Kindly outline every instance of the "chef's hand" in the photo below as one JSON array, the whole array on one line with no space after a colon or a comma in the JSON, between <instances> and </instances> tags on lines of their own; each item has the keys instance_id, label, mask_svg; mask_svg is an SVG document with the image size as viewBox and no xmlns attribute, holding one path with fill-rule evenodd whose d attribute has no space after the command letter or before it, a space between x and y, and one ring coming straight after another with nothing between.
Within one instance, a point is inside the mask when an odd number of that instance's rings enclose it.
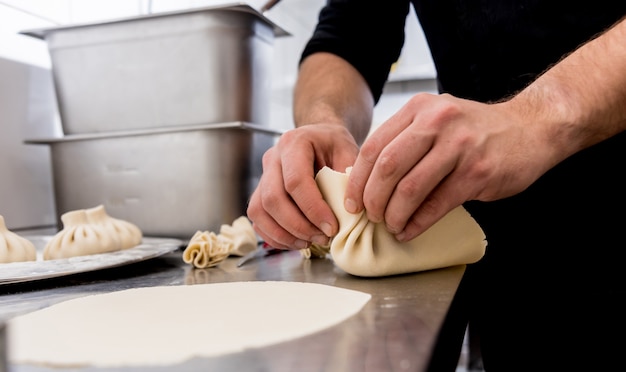
<instances>
[{"instance_id":1,"label":"chef's hand","mask_svg":"<svg viewBox=\"0 0 626 372\"><path fill-rule=\"evenodd\" d=\"M520 193L557 162L548 137L539 129L542 123L524 120L525 113L511 107L508 103L486 104L457 98L446 94L440 95L422 93L417 95L372 134L363 145L350 175L345 198L345 208L353 214L364 209L371 221L385 223L387 228L400 241L407 241L417 236L454 208L469 200L491 201Z\"/></svg>"},{"instance_id":2,"label":"chef's hand","mask_svg":"<svg viewBox=\"0 0 626 372\"><path fill-rule=\"evenodd\" d=\"M258 185L251 197L247 211L247 216L252 222L257 233L272 247L286 249L300 249L308 247L312 242L324 245L338 232L338 223L331 209L323 199L314 179L316 172L325 165L337 171L343 171L354 163L358 152L358 146L349 132L342 125L316 124L303 126L289 131L283 134L276 145L267 151L263 157L263 173Z\"/></svg>"}]
</instances>

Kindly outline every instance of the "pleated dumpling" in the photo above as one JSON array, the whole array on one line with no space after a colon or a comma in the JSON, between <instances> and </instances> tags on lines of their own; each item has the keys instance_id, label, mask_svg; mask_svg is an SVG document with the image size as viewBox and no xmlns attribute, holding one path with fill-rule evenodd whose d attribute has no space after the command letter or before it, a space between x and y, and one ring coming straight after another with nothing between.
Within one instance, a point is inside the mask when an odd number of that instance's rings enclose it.
<instances>
[{"instance_id":1,"label":"pleated dumpling","mask_svg":"<svg viewBox=\"0 0 626 372\"><path fill-rule=\"evenodd\" d=\"M20 262L27 261L36 261L36 250L32 242L25 238L18 235L11 231L6 227L4 218L0 214L0 263Z\"/></svg>"},{"instance_id":2,"label":"pleated dumpling","mask_svg":"<svg viewBox=\"0 0 626 372\"><path fill-rule=\"evenodd\" d=\"M233 246L230 255L242 256L256 249L258 239L250 221L246 216L241 216L233 221L232 225L225 224L221 225L219 235L223 238L232 241Z\"/></svg>"},{"instance_id":3,"label":"pleated dumpling","mask_svg":"<svg viewBox=\"0 0 626 372\"><path fill-rule=\"evenodd\" d=\"M120 245L120 249L125 249L134 247L141 244L143 236L141 231L138 226L125 220L114 218L108 215L103 205L99 205L92 208L86 209L87 218L90 223L102 226L113 238L118 240Z\"/></svg>"},{"instance_id":4,"label":"pleated dumpling","mask_svg":"<svg viewBox=\"0 0 626 372\"><path fill-rule=\"evenodd\" d=\"M67 212L61 216L63 227L45 246L43 256L44 260L49 260L109 252L119 250L119 240L117 240L102 226L92 223L88 220L86 211L81 209L73 211Z\"/></svg>"},{"instance_id":5,"label":"pleated dumpling","mask_svg":"<svg viewBox=\"0 0 626 372\"><path fill-rule=\"evenodd\" d=\"M374 277L408 273L476 262L485 254L486 242L484 232L478 224L461 205L451 211L425 232L408 242L398 242L392 234L387 231L384 223L374 223L368 220L365 211L354 215L344 209L344 197L350 169L344 174L325 167L316 174L316 181L324 198L335 214L339 223L339 232L330 242L330 253L336 265L350 274L366 277Z\"/></svg>"}]
</instances>

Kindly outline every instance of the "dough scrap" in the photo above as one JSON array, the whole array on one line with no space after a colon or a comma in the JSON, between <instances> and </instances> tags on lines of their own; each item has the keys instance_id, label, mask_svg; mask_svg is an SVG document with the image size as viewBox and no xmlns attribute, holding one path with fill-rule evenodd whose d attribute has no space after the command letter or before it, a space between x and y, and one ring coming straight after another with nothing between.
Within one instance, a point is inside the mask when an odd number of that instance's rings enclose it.
<instances>
[{"instance_id":1,"label":"dough scrap","mask_svg":"<svg viewBox=\"0 0 626 372\"><path fill-rule=\"evenodd\" d=\"M4 218L1 214L0 217L0 263L20 262L29 261L36 261L36 249L33 243L27 239L9 230L6 226Z\"/></svg>"},{"instance_id":2,"label":"dough scrap","mask_svg":"<svg viewBox=\"0 0 626 372\"><path fill-rule=\"evenodd\" d=\"M315 258L325 258L330 252L330 246L325 246L314 243L308 248L304 248L299 250L302 256L308 259Z\"/></svg>"},{"instance_id":3,"label":"dough scrap","mask_svg":"<svg viewBox=\"0 0 626 372\"><path fill-rule=\"evenodd\" d=\"M214 283L198 285L139 288L88 296L64 302L11 319L7 323L8 360L15 364L36 364L50 367L85 366L105 367L138 366L160 366L177 364L195 357L212 357L292 340L317 332L342 322L360 311L372 297L367 293L319 284L295 282L252 281L248 282Z\"/></svg>"},{"instance_id":4,"label":"dough scrap","mask_svg":"<svg viewBox=\"0 0 626 372\"><path fill-rule=\"evenodd\" d=\"M221 225L219 234L208 231L198 231L193 235L183 253L183 262L191 264L196 268L204 268L216 266L231 255L238 256L242 256L256 249L258 240L255 232L249 219L245 216L239 216L231 225L225 224Z\"/></svg>"},{"instance_id":5,"label":"dough scrap","mask_svg":"<svg viewBox=\"0 0 626 372\"><path fill-rule=\"evenodd\" d=\"M464 208L460 206L451 211L429 229L411 241L403 243L398 242L392 234L388 232L382 223L375 224L368 220L365 213L351 214L345 210L343 200L350 169L345 173L335 171L325 166L316 176L316 181L324 198L335 214L339 222L339 233L330 241L330 253L336 265L345 271L356 276L374 277L408 273L476 262L482 258L487 244L483 230Z\"/></svg>"},{"instance_id":6,"label":"dough scrap","mask_svg":"<svg viewBox=\"0 0 626 372\"><path fill-rule=\"evenodd\" d=\"M225 224L221 225L219 235L223 238L232 241L233 246L230 252L231 255L242 256L256 249L258 242L256 234L249 219L245 216L241 216L233 221L232 225Z\"/></svg>"},{"instance_id":7,"label":"dough scrap","mask_svg":"<svg viewBox=\"0 0 626 372\"><path fill-rule=\"evenodd\" d=\"M233 247L232 241L224 239L212 232L206 231L197 231L190 240L183 253L183 261L186 263L191 264L196 268L206 268L216 266L228 257Z\"/></svg>"}]
</instances>

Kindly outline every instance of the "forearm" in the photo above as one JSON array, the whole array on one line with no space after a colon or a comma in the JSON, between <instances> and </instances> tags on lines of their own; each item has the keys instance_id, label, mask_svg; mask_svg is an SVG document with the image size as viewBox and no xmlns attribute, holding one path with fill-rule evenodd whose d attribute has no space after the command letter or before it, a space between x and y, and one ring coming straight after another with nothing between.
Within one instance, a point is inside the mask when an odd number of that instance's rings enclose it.
<instances>
[{"instance_id":1,"label":"forearm","mask_svg":"<svg viewBox=\"0 0 626 372\"><path fill-rule=\"evenodd\" d=\"M363 142L369 131L371 125L374 100L367 84L361 75L349 63L337 56L327 53L317 53L309 56L301 64L299 74L294 93L294 120L297 127L305 125L323 123L330 124L334 123L346 126L359 144Z\"/></svg>"},{"instance_id":2,"label":"forearm","mask_svg":"<svg viewBox=\"0 0 626 372\"><path fill-rule=\"evenodd\" d=\"M553 160L555 164L575 153L626 130L626 43L626 20L622 21L600 36L582 46L546 72L524 90L505 104L512 106L540 128L539 132L543 138L553 149Z\"/></svg>"}]
</instances>

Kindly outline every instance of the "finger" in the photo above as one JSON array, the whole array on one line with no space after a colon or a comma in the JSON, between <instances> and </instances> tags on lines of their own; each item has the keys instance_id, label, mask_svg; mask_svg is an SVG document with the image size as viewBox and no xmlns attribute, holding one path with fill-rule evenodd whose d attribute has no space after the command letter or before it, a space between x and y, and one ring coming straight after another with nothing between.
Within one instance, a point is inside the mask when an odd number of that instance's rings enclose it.
<instances>
[{"instance_id":1,"label":"finger","mask_svg":"<svg viewBox=\"0 0 626 372\"><path fill-rule=\"evenodd\" d=\"M301 245L297 240L310 241L314 238L320 240L319 235L322 235L317 228L308 220L285 187L285 183L280 172L275 171L269 173L271 177L263 176L264 185L260 190L262 209L271 217L275 223L294 237L292 244ZM265 229L269 228L272 223L268 221ZM325 238L324 243L328 240Z\"/></svg>"},{"instance_id":2,"label":"finger","mask_svg":"<svg viewBox=\"0 0 626 372\"><path fill-rule=\"evenodd\" d=\"M402 179L406 180L408 174L430 150L433 142L434 135L418 132L414 129L407 128L390 142L383 150L376 162L364 189L363 200L368 219L374 222L382 222L385 218L385 211L389 209L388 205ZM411 198L415 195L407 195Z\"/></svg>"},{"instance_id":3,"label":"finger","mask_svg":"<svg viewBox=\"0 0 626 372\"><path fill-rule=\"evenodd\" d=\"M322 245L327 244L328 238L335 235L338 230L338 223L334 214L323 198L314 177L314 165L312 160L302 158L302 151L285 152L283 162L283 185L279 188L284 189L301 214L309 223L305 225L300 225L302 229L300 237ZM311 164L303 167L302 164Z\"/></svg>"},{"instance_id":4,"label":"finger","mask_svg":"<svg viewBox=\"0 0 626 372\"><path fill-rule=\"evenodd\" d=\"M279 247L289 246L294 247L303 247L311 234L306 232L307 229L315 231L315 227L305 218L283 188L282 175L282 168L280 162L276 160L278 151L275 149L271 149L263 155L263 166L264 172L255 191L252 196L248 208L248 216L266 240L271 241Z\"/></svg>"},{"instance_id":5,"label":"finger","mask_svg":"<svg viewBox=\"0 0 626 372\"><path fill-rule=\"evenodd\" d=\"M391 233L398 234L404 230L409 220L416 212L420 208L426 208L429 206L422 206L425 200L438 188L440 184L448 175L454 171L456 164L456 157L452 149L448 149L440 147L429 152L398 182L386 207L384 218L387 228ZM432 199L429 203L433 203ZM428 213L424 211L421 213Z\"/></svg>"},{"instance_id":6,"label":"finger","mask_svg":"<svg viewBox=\"0 0 626 372\"><path fill-rule=\"evenodd\" d=\"M261 194L263 178L259 181L259 186L252 195L247 210L247 216L252 221L254 229L265 242L273 247L277 248L286 249L302 247L306 247L308 243L296 237L280 226L269 213L264 210L261 200Z\"/></svg>"},{"instance_id":7,"label":"finger","mask_svg":"<svg viewBox=\"0 0 626 372\"><path fill-rule=\"evenodd\" d=\"M462 204L465 200L461 199L448 197L454 195L456 187L453 187L453 182L444 182L428 196L411 217L407 223L403 231L396 235L396 239L401 242L408 241L418 236L431 227L453 209Z\"/></svg>"},{"instance_id":8,"label":"finger","mask_svg":"<svg viewBox=\"0 0 626 372\"><path fill-rule=\"evenodd\" d=\"M357 213L363 210L365 207L363 196L365 188L375 164L381 153L388 143L407 127L413 119L402 109L384 123L373 133L366 140L360 150L350 173L344 199L344 206L347 211L351 213Z\"/></svg>"}]
</instances>

